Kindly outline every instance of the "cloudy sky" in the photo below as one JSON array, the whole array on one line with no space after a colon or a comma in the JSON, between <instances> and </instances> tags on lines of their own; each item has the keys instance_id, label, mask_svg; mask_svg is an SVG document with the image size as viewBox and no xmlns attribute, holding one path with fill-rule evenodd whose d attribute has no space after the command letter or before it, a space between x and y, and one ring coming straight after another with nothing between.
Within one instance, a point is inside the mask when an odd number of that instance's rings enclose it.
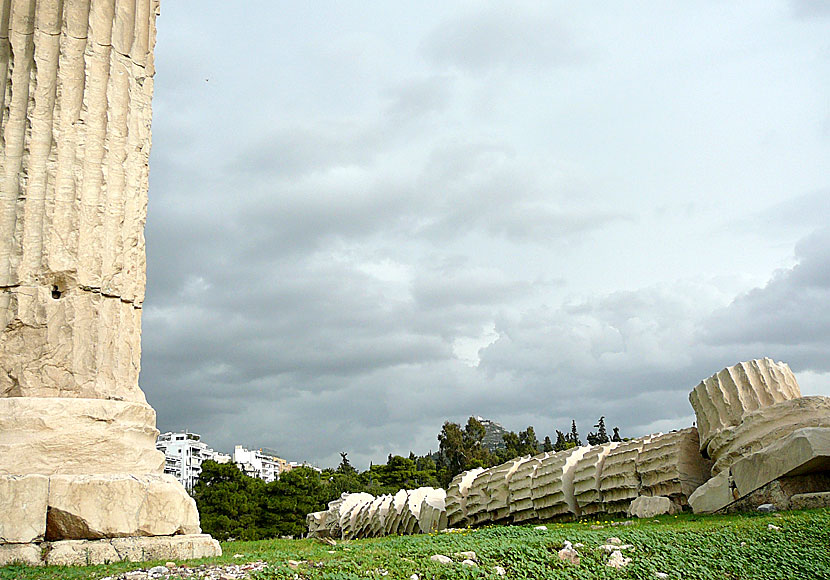
<instances>
[{"instance_id":1,"label":"cloudy sky","mask_svg":"<svg viewBox=\"0 0 830 580\"><path fill-rule=\"evenodd\" d=\"M141 384L163 430L190 429L219 450L230 451L235 443L276 448L284 458L334 466L344 450L360 469L393 453L435 451L442 422L481 414L517 431L532 423L540 437L568 427L574 417L584 436L600 414L629 437L692 425L688 393L702 378L738 361L767 356L790 363L805 394L830 394L830 3L824 0L643 2L286 2L271 0L169 0L162 3L158 37L149 215L147 224L148 284L144 315Z\"/></svg>"}]
</instances>

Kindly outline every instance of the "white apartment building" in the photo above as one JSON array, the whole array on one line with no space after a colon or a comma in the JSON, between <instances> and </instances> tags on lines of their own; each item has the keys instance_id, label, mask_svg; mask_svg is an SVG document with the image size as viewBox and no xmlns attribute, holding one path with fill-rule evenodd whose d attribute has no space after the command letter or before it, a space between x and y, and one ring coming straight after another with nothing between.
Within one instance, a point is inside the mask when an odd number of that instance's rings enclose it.
<instances>
[{"instance_id":1,"label":"white apartment building","mask_svg":"<svg viewBox=\"0 0 830 580\"><path fill-rule=\"evenodd\" d=\"M188 491L192 490L201 473L202 463L207 460L213 460L219 463L226 463L230 461L230 456L213 450L201 441L200 435L187 431L183 432L169 432L160 434L157 440L156 448L165 454L165 463L164 472L173 475Z\"/></svg>"},{"instance_id":2,"label":"white apartment building","mask_svg":"<svg viewBox=\"0 0 830 580\"><path fill-rule=\"evenodd\" d=\"M233 454L233 461L241 471L247 475L261 479L267 482L271 482L279 479L280 474L291 469L291 467L286 460L278 457L268 450L259 449L257 450L249 450L241 445L236 445Z\"/></svg>"}]
</instances>

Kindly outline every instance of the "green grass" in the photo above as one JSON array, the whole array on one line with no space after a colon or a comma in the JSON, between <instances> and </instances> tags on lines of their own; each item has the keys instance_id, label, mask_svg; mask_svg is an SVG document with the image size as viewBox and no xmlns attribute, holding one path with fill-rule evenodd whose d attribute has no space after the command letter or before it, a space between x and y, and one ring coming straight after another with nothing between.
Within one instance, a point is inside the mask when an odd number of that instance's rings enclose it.
<instances>
[{"instance_id":1,"label":"green grass","mask_svg":"<svg viewBox=\"0 0 830 580\"><path fill-rule=\"evenodd\" d=\"M656 572L667 573L669 578L686 580L789 579L830 579L830 509L768 515L753 514L724 516L663 516L654 520L634 520L634 525L611 527L610 522L598 521L603 529L591 529L597 520L567 524L548 524L545 531L536 530L533 526L498 526L452 533L339 542L333 548L315 540L276 540L223 543L223 557L189 562L190 567L201 563L238 563L262 559L270 563L269 569L255 577L265 580L302 579L345 580L375 578L408 578L414 573L424 579L498 578L493 566L502 566L510 579L564 578L569 579L620 578L652 579ZM0 580L94 579L148 566L148 564L123 564L70 568L30 568L15 566L0 568ZM619 571L605 566L608 556L595 548L613 535L635 547L630 565ZM480 564L478 568L463 567L458 563L448 566L431 562L428 557L438 553L448 555L469 550L477 552ZM578 568L560 561L556 555L565 540L586 545L578 550L583 558ZM298 570L289 569L288 560L303 561ZM769 530L769 523L781 529Z\"/></svg>"}]
</instances>

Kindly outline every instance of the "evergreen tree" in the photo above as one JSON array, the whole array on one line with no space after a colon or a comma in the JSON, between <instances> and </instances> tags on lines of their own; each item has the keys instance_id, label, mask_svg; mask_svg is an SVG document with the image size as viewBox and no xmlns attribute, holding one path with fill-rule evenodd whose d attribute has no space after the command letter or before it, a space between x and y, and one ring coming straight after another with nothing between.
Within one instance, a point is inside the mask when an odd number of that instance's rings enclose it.
<instances>
[{"instance_id":1,"label":"evergreen tree","mask_svg":"<svg viewBox=\"0 0 830 580\"><path fill-rule=\"evenodd\" d=\"M337 470L340 473L345 475L357 473L356 469L351 465L348 459L346 452L340 452L341 458L341 462Z\"/></svg>"},{"instance_id":2,"label":"evergreen tree","mask_svg":"<svg viewBox=\"0 0 830 580\"><path fill-rule=\"evenodd\" d=\"M235 464L219 464L213 461L205 461L202 465L202 472L193 489L193 493L200 515L201 526L204 532L210 534L216 539L225 540L231 537L244 540L255 540L263 538L267 535L259 526L259 519L263 497L264 481L250 477L241 472Z\"/></svg>"},{"instance_id":3,"label":"evergreen tree","mask_svg":"<svg viewBox=\"0 0 830 580\"><path fill-rule=\"evenodd\" d=\"M570 448L574 446L569 440L568 436L566 436L561 430L556 430L557 439L553 447L555 452L562 451Z\"/></svg>"},{"instance_id":4,"label":"evergreen tree","mask_svg":"<svg viewBox=\"0 0 830 580\"><path fill-rule=\"evenodd\" d=\"M572 420L572 427L570 435L569 433L570 441L576 446L580 446L582 445L576 425L574 420Z\"/></svg>"},{"instance_id":5,"label":"evergreen tree","mask_svg":"<svg viewBox=\"0 0 830 580\"><path fill-rule=\"evenodd\" d=\"M555 449L554 448L553 444L549 436L545 436L545 437L542 450L545 452L551 452Z\"/></svg>"},{"instance_id":6,"label":"evergreen tree","mask_svg":"<svg viewBox=\"0 0 830 580\"><path fill-rule=\"evenodd\" d=\"M601 416L598 422L595 426L598 430L597 435L599 444L608 443L610 440L607 434L605 423L604 416Z\"/></svg>"},{"instance_id":7,"label":"evergreen tree","mask_svg":"<svg viewBox=\"0 0 830 580\"><path fill-rule=\"evenodd\" d=\"M611 441L615 442L619 442L623 441L619 433L619 427L614 427L613 430L613 434L611 440Z\"/></svg>"}]
</instances>

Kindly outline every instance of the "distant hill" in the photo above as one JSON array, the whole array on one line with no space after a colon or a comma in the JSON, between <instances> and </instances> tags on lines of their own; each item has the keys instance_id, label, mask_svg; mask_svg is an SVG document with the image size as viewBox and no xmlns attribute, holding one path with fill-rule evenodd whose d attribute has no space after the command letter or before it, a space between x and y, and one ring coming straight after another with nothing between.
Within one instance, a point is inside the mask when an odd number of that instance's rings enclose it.
<instances>
[{"instance_id":1,"label":"distant hill","mask_svg":"<svg viewBox=\"0 0 830 580\"><path fill-rule=\"evenodd\" d=\"M503 437L504 434L508 433L508 430L498 423L481 417L475 417L485 429L485 435L482 441L482 447L492 452L494 452L500 449L505 449L506 447Z\"/></svg>"}]
</instances>

